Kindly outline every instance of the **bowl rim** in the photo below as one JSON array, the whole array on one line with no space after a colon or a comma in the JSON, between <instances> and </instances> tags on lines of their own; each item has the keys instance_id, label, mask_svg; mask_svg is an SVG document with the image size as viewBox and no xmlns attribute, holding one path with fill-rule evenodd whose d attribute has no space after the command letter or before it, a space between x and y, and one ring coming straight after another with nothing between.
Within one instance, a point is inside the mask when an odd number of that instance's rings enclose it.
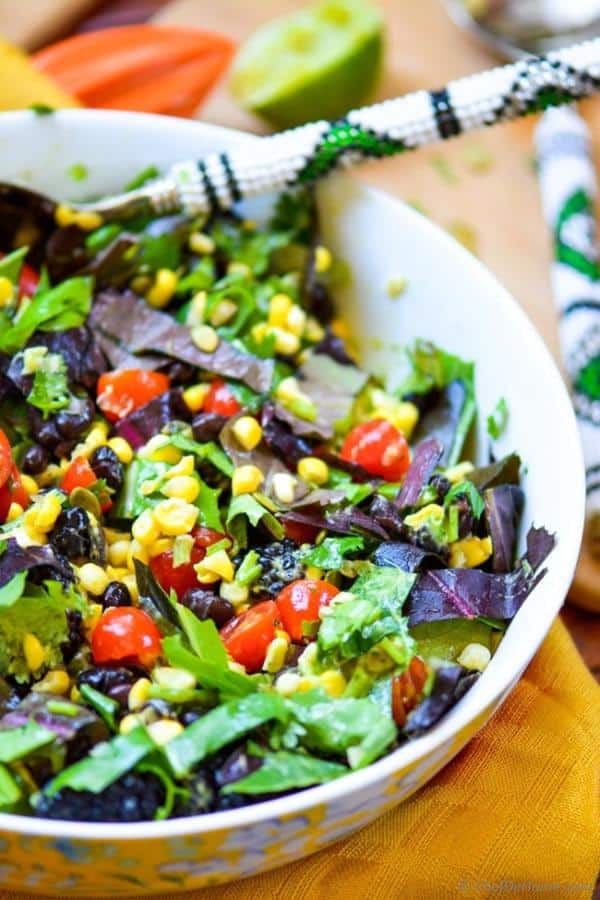
<instances>
[{"instance_id":1,"label":"bowl rim","mask_svg":"<svg viewBox=\"0 0 600 900\"><path fill-rule=\"evenodd\" d=\"M488 709L502 702L511 691L540 646L563 603L577 563L585 516L585 471L574 411L565 385L550 352L526 313L490 270L437 225L395 197L363 182L360 189L379 204L399 206L413 227L424 235L424 239L436 243L465 270L467 277L485 282L502 308L507 327L524 332L534 351L555 400L556 419L572 433L575 455L572 461L571 480L581 488L574 497L568 531L561 535L566 561L560 570L548 573L544 582L552 584L553 602L544 616L537 617L527 639L516 647L509 669L501 679L483 676L478 682L476 696L472 690L432 730L366 767L323 785L304 789L295 794L229 811L208 813L157 822L127 823L93 823L46 819L0 812L0 831L30 836L83 841L90 840L130 841L169 838L233 830L308 812L311 808L366 789L403 769L429 757ZM217 140L255 141L261 138L237 130L202 122L149 114L102 110L69 109L57 111L51 118L68 127L80 128L90 123L109 128L117 122L137 126L143 130L169 130L172 136L193 129ZM30 124L31 110L1 113L0 128Z\"/></svg>"}]
</instances>

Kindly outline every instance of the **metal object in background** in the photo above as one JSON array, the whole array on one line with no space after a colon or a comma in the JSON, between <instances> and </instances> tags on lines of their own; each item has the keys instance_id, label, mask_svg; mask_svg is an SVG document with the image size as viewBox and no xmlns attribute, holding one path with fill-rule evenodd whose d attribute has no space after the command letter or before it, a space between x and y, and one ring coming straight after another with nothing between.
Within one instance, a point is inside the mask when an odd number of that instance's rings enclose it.
<instances>
[{"instance_id":1,"label":"metal object in background","mask_svg":"<svg viewBox=\"0 0 600 900\"><path fill-rule=\"evenodd\" d=\"M123 218L144 210L162 213L182 209L193 214L228 208L241 199L317 180L338 167L352 165L364 160L391 156L483 127L514 119L553 105L559 105L600 91L600 42L600 38L543 56L534 57L457 80L436 91L423 90L350 112L341 120L334 122L320 121L264 138L250 149L245 147L227 154L212 154L202 160L183 162L173 167L165 176L135 191L77 207L101 213L105 220Z\"/></svg>"}]
</instances>

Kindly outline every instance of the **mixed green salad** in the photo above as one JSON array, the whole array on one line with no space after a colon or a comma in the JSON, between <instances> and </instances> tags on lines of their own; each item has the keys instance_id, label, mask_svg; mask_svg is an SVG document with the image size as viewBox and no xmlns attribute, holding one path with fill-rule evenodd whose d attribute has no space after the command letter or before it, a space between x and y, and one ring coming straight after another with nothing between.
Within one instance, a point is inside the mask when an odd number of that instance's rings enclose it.
<instances>
[{"instance_id":1,"label":"mixed green salad","mask_svg":"<svg viewBox=\"0 0 600 900\"><path fill-rule=\"evenodd\" d=\"M516 538L524 500L516 453L477 468L464 448L476 411L473 365L422 340L409 349L411 375L395 392L359 366L331 298L344 267L321 242L314 196L306 191L280 197L267 227L228 213L201 220L172 215L105 225L96 214L76 212L22 188L0 190L0 682L0 811L86 821L140 821L232 809L330 781L369 764L434 726L479 677L519 608L540 577L554 538L541 527L529 530L526 555L516 559ZM507 411L501 403L488 424L493 438L502 430Z\"/></svg>"}]
</instances>

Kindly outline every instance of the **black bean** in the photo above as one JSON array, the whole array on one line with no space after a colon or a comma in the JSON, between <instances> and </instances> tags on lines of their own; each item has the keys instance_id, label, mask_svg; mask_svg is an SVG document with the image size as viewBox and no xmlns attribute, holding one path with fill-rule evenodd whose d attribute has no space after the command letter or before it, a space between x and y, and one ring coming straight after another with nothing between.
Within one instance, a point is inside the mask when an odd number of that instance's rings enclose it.
<instances>
[{"instance_id":1,"label":"black bean","mask_svg":"<svg viewBox=\"0 0 600 900\"><path fill-rule=\"evenodd\" d=\"M175 386L188 384L196 378L197 372L197 368L182 362L177 361L173 363L165 370L169 377L172 386Z\"/></svg>"},{"instance_id":2,"label":"black bean","mask_svg":"<svg viewBox=\"0 0 600 900\"><path fill-rule=\"evenodd\" d=\"M227 421L227 418L215 413L199 413L192 419L192 431L194 439L199 442L205 442L213 440L217 437Z\"/></svg>"},{"instance_id":3,"label":"black bean","mask_svg":"<svg viewBox=\"0 0 600 900\"><path fill-rule=\"evenodd\" d=\"M200 588L191 588L186 591L181 599L181 603L192 611L200 620L212 619L219 628L235 616L235 611L233 605L228 601L207 590Z\"/></svg>"},{"instance_id":4,"label":"black bean","mask_svg":"<svg viewBox=\"0 0 600 900\"><path fill-rule=\"evenodd\" d=\"M47 467L49 460L49 455L45 449L39 444L34 444L28 448L23 457L21 464L21 468L24 473L30 475L36 475L41 473Z\"/></svg>"},{"instance_id":5,"label":"black bean","mask_svg":"<svg viewBox=\"0 0 600 900\"><path fill-rule=\"evenodd\" d=\"M77 506L62 510L50 535L50 542L57 552L63 555L70 560L89 557L91 549L90 524L87 513L80 507Z\"/></svg>"},{"instance_id":6,"label":"black bean","mask_svg":"<svg viewBox=\"0 0 600 900\"><path fill-rule=\"evenodd\" d=\"M124 607L132 605L131 596L129 590L126 585L121 582L113 581L107 586L100 599L100 603L104 608L113 607Z\"/></svg>"},{"instance_id":7,"label":"black bean","mask_svg":"<svg viewBox=\"0 0 600 900\"><path fill-rule=\"evenodd\" d=\"M93 420L95 408L93 403L88 396L74 398L68 409L59 411L55 418L56 427L62 437L68 440L77 440L89 427Z\"/></svg>"},{"instance_id":8,"label":"black bean","mask_svg":"<svg viewBox=\"0 0 600 900\"><path fill-rule=\"evenodd\" d=\"M203 717L207 712L203 709L197 707L186 710L180 714L179 719L182 725L186 727Z\"/></svg>"},{"instance_id":9,"label":"black bean","mask_svg":"<svg viewBox=\"0 0 600 900\"><path fill-rule=\"evenodd\" d=\"M87 684L119 702L122 707L126 706L129 692L132 685L141 677L145 677L146 673L142 670L134 667L105 666L107 667L96 667L85 670L78 675L77 680L78 685Z\"/></svg>"},{"instance_id":10,"label":"black bean","mask_svg":"<svg viewBox=\"0 0 600 900\"><path fill-rule=\"evenodd\" d=\"M109 488L115 491L119 491L122 486L124 477L123 471L123 467L114 451L109 446L105 445L95 449L90 458L90 464L94 472L99 479L104 479Z\"/></svg>"},{"instance_id":11,"label":"black bean","mask_svg":"<svg viewBox=\"0 0 600 900\"><path fill-rule=\"evenodd\" d=\"M68 636L66 641L61 644L61 651L65 662L67 663L71 661L83 643L85 638L83 627L83 618L81 613L76 610L66 610L66 616L68 627Z\"/></svg>"}]
</instances>

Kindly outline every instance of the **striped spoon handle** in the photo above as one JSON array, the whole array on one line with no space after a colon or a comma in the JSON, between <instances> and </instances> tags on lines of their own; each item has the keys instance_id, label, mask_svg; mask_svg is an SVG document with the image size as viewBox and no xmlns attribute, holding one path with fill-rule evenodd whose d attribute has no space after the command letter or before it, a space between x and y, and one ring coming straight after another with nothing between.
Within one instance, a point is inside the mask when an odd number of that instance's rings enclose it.
<instances>
[{"instance_id":1,"label":"striped spoon handle","mask_svg":"<svg viewBox=\"0 0 600 900\"><path fill-rule=\"evenodd\" d=\"M178 210L194 214L229 208L241 199L316 181L336 168L353 165L364 160L391 156L485 126L489 126L592 94L600 90L600 37L539 57L532 57L453 81L441 90L422 90L353 111L336 122L317 121L267 137L230 152L210 154L201 160L177 163L162 177L137 190L80 207L99 212L107 219L125 217L141 210L163 213Z\"/></svg>"}]
</instances>

